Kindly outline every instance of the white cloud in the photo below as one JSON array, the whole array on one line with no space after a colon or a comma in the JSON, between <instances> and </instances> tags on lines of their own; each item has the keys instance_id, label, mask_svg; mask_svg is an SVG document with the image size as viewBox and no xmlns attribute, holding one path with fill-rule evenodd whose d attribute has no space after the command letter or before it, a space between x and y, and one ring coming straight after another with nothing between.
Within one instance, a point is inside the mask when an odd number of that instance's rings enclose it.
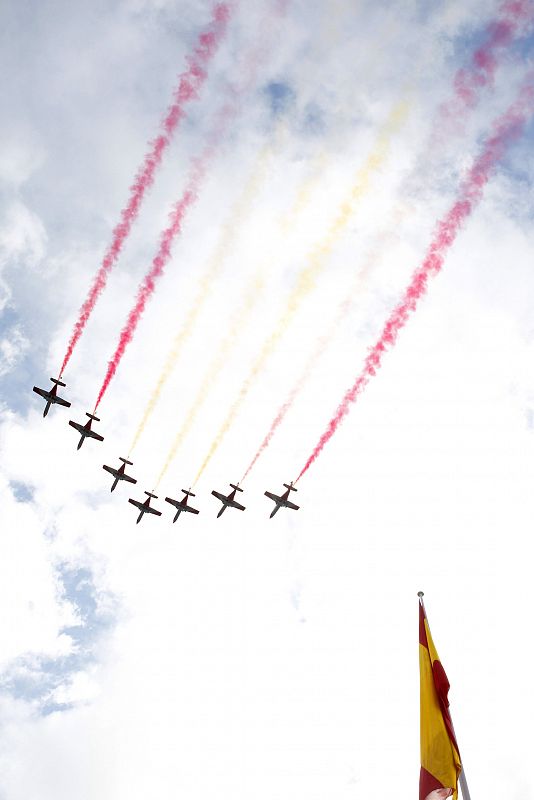
<instances>
[{"instance_id":1,"label":"white cloud","mask_svg":"<svg viewBox=\"0 0 534 800\"><path fill-rule=\"evenodd\" d=\"M0 340L0 376L1 376L12 370L20 359L27 351L29 346L29 342L22 333L20 326L15 326L8 331L8 335L4 337Z\"/></svg>"},{"instance_id":2,"label":"white cloud","mask_svg":"<svg viewBox=\"0 0 534 800\"><path fill-rule=\"evenodd\" d=\"M42 697L3 691L0 794L7 800L130 800L172 792L196 800L281 797L334 798L397 796L400 786L416 789L418 773L417 589L424 588L435 640L451 681L452 709L469 778L480 794L533 797L528 754L529 609L532 603L528 543L532 516L531 468L534 444L525 414L532 403L531 233L528 223L530 166L518 185L514 170L499 173L383 368L299 489L300 511L268 519L270 504L262 492L293 478L354 375L388 311L423 254L435 221L452 200L457 173L467 164L492 116L507 106L520 69L509 64L459 137L424 172L424 192L409 195L414 206L356 298L353 310L244 490L245 513L228 511L219 521L211 491L239 478L306 356L398 200L399 188L427 142L434 110L449 92L451 76L468 45L455 37L475 34L493 9L476 2L456 6L439 21L419 19L416 6L336 5L337 13L297 3L280 30L280 41L223 148L101 409L104 443L87 442L79 453L69 421L88 411L170 205L181 189L188 156L196 152L226 82L239 76L234 55L251 42L264 6L245 6L202 97L172 147L109 285L68 368L66 395L71 409L52 408L45 421L36 395L29 413L4 409L1 433L0 638L4 678L42 676ZM7 286L21 300L14 344L0 345L13 374L43 342L48 356L33 381L41 386L59 363L74 319L131 180L178 72L192 32L204 21L210 5L136 2L72 12L67 4L28 41L36 64L48 57L49 69L29 82L31 98L11 94L13 125L40 131L39 159L24 150L0 164L9 187L1 239ZM432 62L417 84L411 118L317 283L196 489L200 516L173 523L164 497L189 484L285 298L310 246L322 233L407 79L415 50L431 36ZM172 337L196 293L197 280L271 127L264 88L269 81L284 81L296 95L291 125L247 214L221 276L133 458L138 485L114 491L102 466L124 456ZM149 489L251 273L268 256L266 290L158 493L163 517L136 524L127 499ZM283 240L276 225L320 153L327 165L308 206ZM36 328L25 311L31 298L51 314ZM322 124L304 135L302 121L313 102ZM27 77L17 51L10 51L10 64ZM386 54L382 45L386 25L392 27ZM509 659L520 641L524 657Z\"/></svg>"}]
</instances>

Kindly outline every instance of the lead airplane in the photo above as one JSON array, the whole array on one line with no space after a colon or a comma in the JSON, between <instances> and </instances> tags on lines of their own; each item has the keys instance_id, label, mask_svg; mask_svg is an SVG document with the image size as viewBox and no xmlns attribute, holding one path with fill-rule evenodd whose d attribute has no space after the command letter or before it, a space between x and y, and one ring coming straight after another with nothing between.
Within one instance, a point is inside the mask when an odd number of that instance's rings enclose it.
<instances>
[{"instance_id":1,"label":"lead airplane","mask_svg":"<svg viewBox=\"0 0 534 800\"><path fill-rule=\"evenodd\" d=\"M156 499L158 498L155 494L145 491L147 498L144 502L138 501L130 498L128 502L137 507L140 511L139 515L137 519L136 524L140 522L144 514L147 513L159 516L163 513L150 506L150 502L151 498Z\"/></svg>"},{"instance_id":2,"label":"lead airplane","mask_svg":"<svg viewBox=\"0 0 534 800\"><path fill-rule=\"evenodd\" d=\"M187 512L195 514L200 512L189 505L188 504L188 497L193 497L196 495L189 490L181 490L185 495L179 500L168 497L164 500L174 506L177 510L174 518L173 523L177 521L178 518L182 512Z\"/></svg>"},{"instance_id":3,"label":"lead airplane","mask_svg":"<svg viewBox=\"0 0 534 800\"><path fill-rule=\"evenodd\" d=\"M93 421L100 422L100 419L93 414L86 412L86 414L89 418L88 422L84 425L70 420L69 425L76 429L81 435L77 448L79 451L86 438L92 438L103 442L104 437L92 430L91 427Z\"/></svg>"},{"instance_id":4,"label":"lead airplane","mask_svg":"<svg viewBox=\"0 0 534 800\"><path fill-rule=\"evenodd\" d=\"M280 496L265 490L265 495L276 503L275 507L270 514L271 519L281 507L297 510L300 508L297 505L288 499L291 491L298 491L293 485L293 481L289 484L283 483L287 490Z\"/></svg>"},{"instance_id":5,"label":"lead airplane","mask_svg":"<svg viewBox=\"0 0 534 800\"><path fill-rule=\"evenodd\" d=\"M133 465L133 462L127 460L119 456L119 460L123 462L121 466L117 469L103 464L103 468L115 478L110 491L113 492L119 481L124 481L135 484L138 481L125 473L126 465Z\"/></svg>"},{"instance_id":6,"label":"lead airplane","mask_svg":"<svg viewBox=\"0 0 534 800\"><path fill-rule=\"evenodd\" d=\"M235 500L236 491L242 492L243 490L237 485L229 483L233 491L232 491L226 496L214 490L210 493L222 502L222 507L216 516L219 518L225 510L229 507L235 508L239 510L245 510L245 507L240 504Z\"/></svg>"},{"instance_id":7,"label":"lead airplane","mask_svg":"<svg viewBox=\"0 0 534 800\"><path fill-rule=\"evenodd\" d=\"M45 408L43 413L43 417L46 417L52 404L59 404L65 407L70 407L71 403L57 395L58 386L64 387L67 385L59 379L50 378L50 379L54 385L48 390L42 389L38 387L34 386L32 390L46 400Z\"/></svg>"}]
</instances>

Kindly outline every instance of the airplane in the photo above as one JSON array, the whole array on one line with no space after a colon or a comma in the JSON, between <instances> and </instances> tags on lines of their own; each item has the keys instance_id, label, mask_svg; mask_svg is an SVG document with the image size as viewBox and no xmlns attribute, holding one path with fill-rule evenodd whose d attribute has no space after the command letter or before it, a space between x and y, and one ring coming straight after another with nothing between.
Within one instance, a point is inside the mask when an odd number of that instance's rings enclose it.
<instances>
[{"instance_id":1,"label":"airplane","mask_svg":"<svg viewBox=\"0 0 534 800\"><path fill-rule=\"evenodd\" d=\"M150 498L157 499L157 497L155 494L145 491L147 498L144 502L138 501L130 498L128 502L137 507L140 511L139 515L137 519L136 524L140 522L142 518L145 513L153 514L159 516L163 513L150 506Z\"/></svg>"},{"instance_id":2,"label":"airplane","mask_svg":"<svg viewBox=\"0 0 534 800\"><path fill-rule=\"evenodd\" d=\"M289 484L283 483L284 487L286 487L286 491L280 496L267 491L263 494L275 502L275 506L270 515L271 519L281 507L288 508L298 511L299 507L288 499L291 491L297 491L292 482Z\"/></svg>"},{"instance_id":3,"label":"airplane","mask_svg":"<svg viewBox=\"0 0 534 800\"><path fill-rule=\"evenodd\" d=\"M99 441L103 441L104 437L98 434L91 429L92 422L95 421L100 422L100 419L94 415L88 412L85 414L89 417L89 421L84 425L70 420L69 425L76 429L81 435L81 437L77 447L78 451L80 449L86 437L93 438Z\"/></svg>"},{"instance_id":4,"label":"airplane","mask_svg":"<svg viewBox=\"0 0 534 800\"><path fill-rule=\"evenodd\" d=\"M173 523L177 521L178 518L182 512L189 512L197 515L199 511L188 505L187 498L196 496L190 490L186 490L182 489L184 496L180 500L176 500L167 496L164 500L174 506L177 510L174 518Z\"/></svg>"},{"instance_id":5,"label":"airplane","mask_svg":"<svg viewBox=\"0 0 534 800\"><path fill-rule=\"evenodd\" d=\"M114 468L107 465L103 465L103 469L110 473L114 477L114 481L111 488L111 492L113 492L117 485L119 481L126 481L134 484L138 481L125 473L126 465L133 465L133 462L127 460L121 457L118 459L123 462L121 466L117 469Z\"/></svg>"},{"instance_id":6,"label":"airplane","mask_svg":"<svg viewBox=\"0 0 534 800\"><path fill-rule=\"evenodd\" d=\"M66 387L66 384L59 379L50 378L50 379L54 385L50 390L47 390L34 386L33 391L35 392L46 400L45 408L43 413L43 417L46 417L51 405L56 403L69 408L72 404L57 395L58 386Z\"/></svg>"},{"instance_id":7,"label":"airplane","mask_svg":"<svg viewBox=\"0 0 534 800\"><path fill-rule=\"evenodd\" d=\"M214 490L210 493L222 502L222 507L216 516L219 518L225 510L229 507L235 508L239 510L245 510L245 507L240 504L235 500L236 491L242 492L243 490L237 485L229 483L233 491L232 491L226 496Z\"/></svg>"}]
</instances>

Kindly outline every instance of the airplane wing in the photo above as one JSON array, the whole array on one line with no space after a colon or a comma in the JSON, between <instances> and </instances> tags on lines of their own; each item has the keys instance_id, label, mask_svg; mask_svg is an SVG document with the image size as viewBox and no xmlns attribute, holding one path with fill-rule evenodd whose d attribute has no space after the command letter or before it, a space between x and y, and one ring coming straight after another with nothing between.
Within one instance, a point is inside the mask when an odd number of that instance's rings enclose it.
<instances>
[{"instance_id":1,"label":"airplane wing","mask_svg":"<svg viewBox=\"0 0 534 800\"><path fill-rule=\"evenodd\" d=\"M115 469L107 465L103 465L103 469L115 477L117 477L118 470Z\"/></svg>"},{"instance_id":2,"label":"airplane wing","mask_svg":"<svg viewBox=\"0 0 534 800\"><path fill-rule=\"evenodd\" d=\"M237 501L233 500L228 505L239 510L246 510L244 506L238 503Z\"/></svg>"},{"instance_id":3,"label":"airplane wing","mask_svg":"<svg viewBox=\"0 0 534 800\"><path fill-rule=\"evenodd\" d=\"M149 506L148 507L144 507L145 512L153 514L159 516L161 516L162 512L157 510L156 509Z\"/></svg>"},{"instance_id":4,"label":"airplane wing","mask_svg":"<svg viewBox=\"0 0 534 800\"><path fill-rule=\"evenodd\" d=\"M227 496L226 496L221 493L214 490L211 493L218 499L222 502L225 503L227 500Z\"/></svg>"},{"instance_id":5,"label":"airplane wing","mask_svg":"<svg viewBox=\"0 0 534 800\"><path fill-rule=\"evenodd\" d=\"M137 479L135 479L132 477L125 474L123 474L123 480L124 480L131 483L137 483Z\"/></svg>"},{"instance_id":6,"label":"airplane wing","mask_svg":"<svg viewBox=\"0 0 534 800\"><path fill-rule=\"evenodd\" d=\"M143 503L134 499L129 498L128 502L135 506L140 510L147 509L145 508Z\"/></svg>"},{"instance_id":7,"label":"airplane wing","mask_svg":"<svg viewBox=\"0 0 534 800\"><path fill-rule=\"evenodd\" d=\"M268 491L263 492L268 498L272 500L278 504L281 502L281 497L278 496Z\"/></svg>"},{"instance_id":8,"label":"airplane wing","mask_svg":"<svg viewBox=\"0 0 534 800\"><path fill-rule=\"evenodd\" d=\"M95 433L95 432L91 430L86 434L90 437L88 438L93 438L99 441L104 441L104 437L99 434Z\"/></svg>"},{"instance_id":9,"label":"airplane wing","mask_svg":"<svg viewBox=\"0 0 534 800\"><path fill-rule=\"evenodd\" d=\"M195 514L199 514L199 510L195 509L190 506L186 505L187 506L182 506L182 510L185 511Z\"/></svg>"},{"instance_id":10,"label":"airplane wing","mask_svg":"<svg viewBox=\"0 0 534 800\"><path fill-rule=\"evenodd\" d=\"M286 500L286 507L295 510L299 510L299 506L288 500Z\"/></svg>"},{"instance_id":11,"label":"airplane wing","mask_svg":"<svg viewBox=\"0 0 534 800\"><path fill-rule=\"evenodd\" d=\"M71 403L62 398L56 395L55 402L61 405L66 407L70 407L71 405Z\"/></svg>"},{"instance_id":12,"label":"airplane wing","mask_svg":"<svg viewBox=\"0 0 534 800\"><path fill-rule=\"evenodd\" d=\"M42 397L47 400L50 399L50 394L49 392L38 387L34 386L32 390Z\"/></svg>"},{"instance_id":13,"label":"airplane wing","mask_svg":"<svg viewBox=\"0 0 534 800\"><path fill-rule=\"evenodd\" d=\"M75 422L76 421L69 420L69 425L74 428L80 433L84 432L85 431L84 426L79 423Z\"/></svg>"}]
</instances>

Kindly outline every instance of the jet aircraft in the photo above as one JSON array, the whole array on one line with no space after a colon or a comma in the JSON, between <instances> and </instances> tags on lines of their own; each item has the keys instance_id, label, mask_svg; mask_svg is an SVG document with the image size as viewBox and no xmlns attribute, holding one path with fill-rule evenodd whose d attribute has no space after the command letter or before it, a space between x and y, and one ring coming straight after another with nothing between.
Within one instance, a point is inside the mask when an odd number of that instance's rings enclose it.
<instances>
[{"instance_id":1,"label":"jet aircraft","mask_svg":"<svg viewBox=\"0 0 534 800\"><path fill-rule=\"evenodd\" d=\"M194 514L198 514L200 512L189 505L188 504L188 497L193 497L196 495L189 490L182 489L184 496L179 500L168 497L164 500L174 506L177 510L174 518L173 523L177 521L178 518L182 512L189 512Z\"/></svg>"},{"instance_id":2,"label":"jet aircraft","mask_svg":"<svg viewBox=\"0 0 534 800\"><path fill-rule=\"evenodd\" d=\"M92 421L100 422L100 419L94 415L88 412L85 413L89 418L88 422L84 425L70 420L69 425L76 429L81 435L77 448L79 450L84 442L85 438L93 438L99 441L103 441L104 437L98 434L91 429Z\"/></svg>"},{"instance_id":3,"label":"jet aircraft","mask_svg":"<svg viewBox=\"0 0 534 800\"><path fill-rule=\"evenodd\" d=\"M163 513L150 506L150 498L157 499L156 495L149 492L145 491L147 498L144 502L138 501L130 498L128 502L137 507L140 511L139 515L137 519L136 524L140 522L142 518L145 513L153 514L159 516Z\"/></svg>"},{"instance_id":4,"label":"jet aircraft","mask_svg":"<svg viewBox=\"0 0 534 800\"><path fill-rule=\"evenodd\" d=\"M52 404L59 404L66 407L70 407L71 403L57 395L58 387L59 386L65 387L67 385L59 379L50 378L50 379L54 385L48 390L42 389L34 385L33 390L35 392L46 400L45 408L43 413L43 417L46 417Z\"/></svg>"},{"instance_id":5,"label":"jet aircraft","mask_svg":"<svg viewBox=\"0 0 534 800\"><path fill-rule=\"evenodd\" d=\"M291 491L298 491L293 485L293 483L288 484L284 483L284 487L286 487L286 491L280 496L277 495L268 491L263 494L275 502L275 506L270 515L271 519L281 507L288 508L295 510L299 510L299 506L298 506L288 499Z\"/></svg>"},{"instance_id":6,"label":"jet aircraft","mask_svg":"<svg viewBox=\"0 0 534 800\"><path fill-rule=\"evenodd\" d=\"M239 510L245 510L245 507L240 504L235 500L236 491L242 492L243 490L236 485L230 483L232 490L227 496L214 490L210 493L222 502L222 506L217 515L218 519L228 507L235 508Z\"/></svg>"},{"instance_id":7,"label":"jet aircraft","mask_svg":"<svg viewBox=\"0 0 534 800\"><path fill-rule=\"evenodd\" d=\"M123 462L121 466L117 469L107 465L103 465L103 469L110 473L114 477L114 481L111 488L111 492L113 492L117 485L119 481L126 481L134 484L138 481L125 473L126 465L133 465L133 462L127 460L121 457L118 459Z\"/></svg>"}]
</instances>

